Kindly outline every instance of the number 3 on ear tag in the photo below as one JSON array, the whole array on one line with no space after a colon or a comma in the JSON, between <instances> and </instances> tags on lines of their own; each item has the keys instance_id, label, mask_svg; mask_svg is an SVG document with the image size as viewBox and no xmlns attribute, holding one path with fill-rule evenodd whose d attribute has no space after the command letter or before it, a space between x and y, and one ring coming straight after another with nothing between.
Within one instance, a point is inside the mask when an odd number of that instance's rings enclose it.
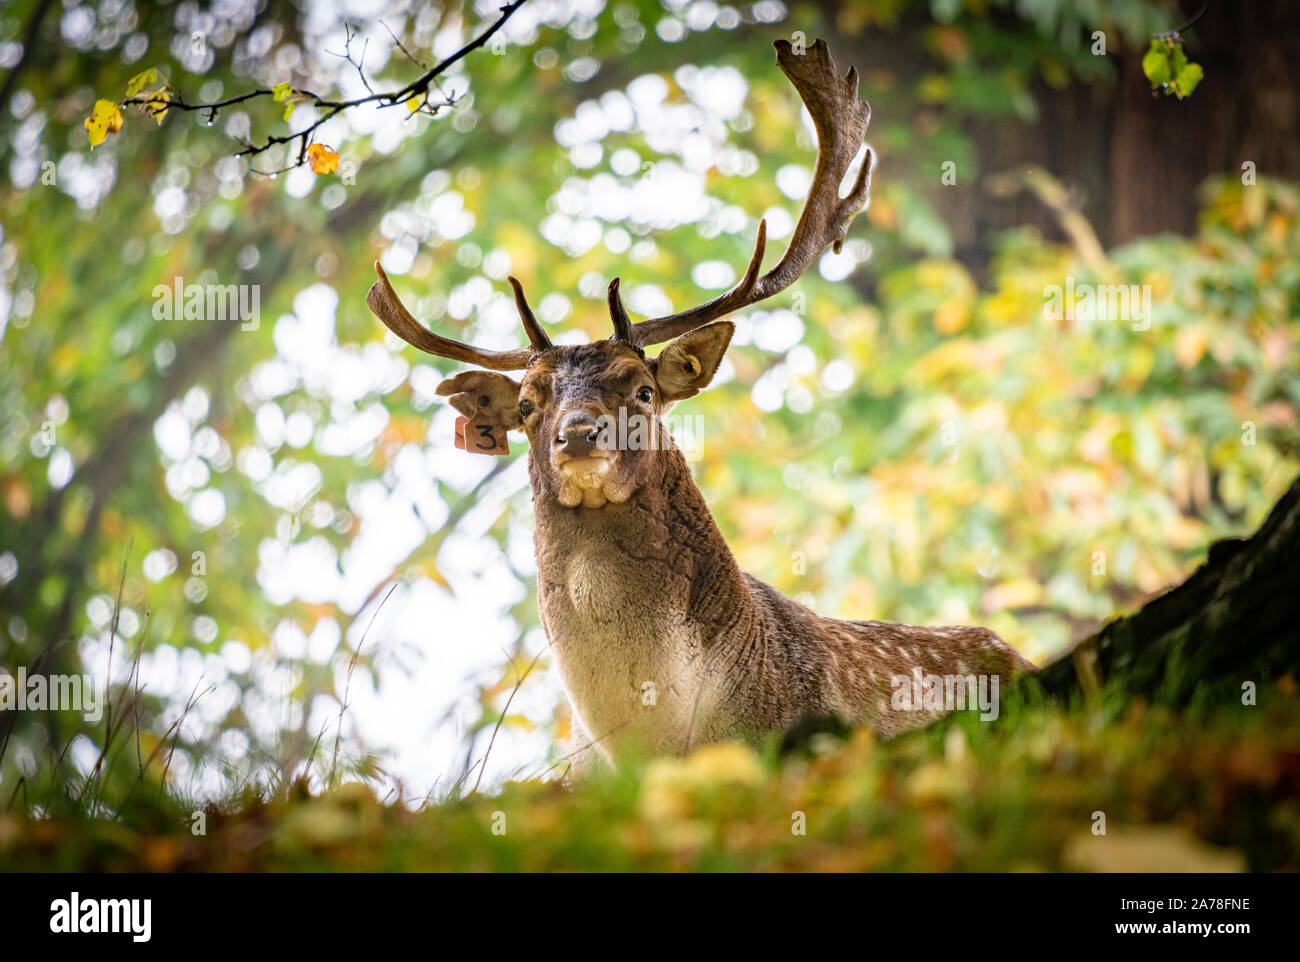
<instances>
[{"instance_id":1,"label":"number 3 on ear tag","mask_svg":"<svg viewBox=\"0 0 1300 962\"><path fill-rule=\"evenodd\" d=\"M464 416L458 416L455 423L455 447L469 452L490 455L509 455L509 450L506 429L492 423L477 423Z\"/></svg>"}]
</instances>

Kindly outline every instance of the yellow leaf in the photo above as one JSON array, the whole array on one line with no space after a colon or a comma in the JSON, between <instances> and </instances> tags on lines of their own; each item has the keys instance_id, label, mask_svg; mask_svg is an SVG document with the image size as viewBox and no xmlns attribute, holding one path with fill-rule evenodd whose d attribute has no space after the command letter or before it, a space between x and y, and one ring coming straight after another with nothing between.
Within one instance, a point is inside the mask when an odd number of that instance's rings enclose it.
<instances>
[{"instance_id":1,"label":"yellow leaf","mask_svg":"<svg viewBox=\"0 0 1300 962\"><path fill-rule=\"evenodd\" d=\"M1179 364L1186 369L1194 367L1204 355L1209 343L1208 332L1204 326L1180 328L1175 337L1175 357Z\"/></svg>"},{"instance_id":2,"label":"yellow leaf","mask_svg":"<svg viewBox=\"0 0 1300 962\"><path fill-rule=\"evenodd\" d=\"M655 822L679 820L689 815L697 798L717 790L721 784L755 788L763 778L762 765L754 751L744 744L732 742L706 745L696 750L686 759L663 757L655 759L647 766L642 781L640 803L642 814Z\"/></svg>"},{"instance_id":3,"label":"yellow leaf","mask_svg":"<svg viewBox=\"0 0 1300 962\"><path fill-rule=\"evenodd\" d=\"M452 590L450 584L440 570L435 562L430 562L414 566L414 573L427 578L433 581L445 590L449 592Z\"/></svg>"},{"instance_id":4,"label":"yellow leaf","mask_svg":"<svg viewBox=\"0 0 1300 962\"><path fill-rule=\"evenodd\" d=\"M51 369L61 374L71 372L83 354L79 347L66 342L57 348L49 358L49 364Z\"/></svg>"},{"instance_id":5,"label":"yellow leaf","mask_svg":"<svg viewBox=\"0 0 1300 962\"><path fill-rule=\"evenodd\" d=\"M951 97L952 91L952 85L948 78L940 75L931 75L922 79L917 87L918 96L922 101L930 103L943 103Z\"/></svg>"},{"instance_id":6,"label":"yellow leaf","mask_svg":"<svg viewBox=\"0 0 1300 962\"><path fill-rule=\"evenodd\" d=\"M171 98L169 89L163 88L150 95L150 102L142 105L148 114L155 120L157 124L161 125L168 111Z\"/></svg>"},{"instance_id":7,"label":"yellow leaf","mask_svg":"<svg viewBox=\"0 0 1300 962\"><path fill-rule=\"evenodd\" d=\"M693 752L685 762L685 769L697 784L725 782L746 785L757 785L762 779L762 767L757 755L748 746L738 742L705 745Z\"/></svg>"},{"instance_id":8,"label":"yellow leaf","mask_svg":"<svg viewBox=\"0 0 1300 962\"><path fill-rule=\"evenodd\" d=\"M106 139L107 134L118 132L122 126L123 118L121 111L116 103L101 99L96 102L91 115L85 119L84 125L88 133L90 144L92 149Z\"/></svg>"},{"instance_id":9,"label":"yellow leaf","mask_svg":"<svg viewBox=\"0 0 1300 962\"><path fill-rule=\"evenodd\" d=\"M308 147L307 153L311 168L318 175L331 173L337 170L339 163L339 154L320 144L313 144Z\"/></svg>"},{"instance_id":10,"label":"yellow leaf","mask_svg":"<svg viewBox=\"0 0 1300 962\"><path fill-rule=\"evenodd\" d=\"M913 799L920 802L938 802L960 795L964 787L960 778L953 769L937 761L931 761L921 766L913 772L908 781L908 788Z\"/></svg>"},{"instance_id":11,"label":"yellow leaf","mask_svg":"<svg viewBox=\"0 0 1300 962\"><path fill-rule=\"evenodd\" d=\"M948 298L941 303L936 310L933 321L936 331L942 334L955 334L966 326L970 317L969 303L959 298Z\"/></svg>"},{"instance_id":12,"label":"yellow leaf","mask_svg":"<svg viewBox=\"0 0 1300 962\"><path fill-rule=\"evenodd\" d=\"M406 101L406 105L409 113L415 113L423 104L427 102L427 93L421 96L413 96Z\"/></svg>"},{"instance_id":13,"label":"yellow leaf","mask_svg":"<svg viewBox=\"0 0 1300 962\"><path fill-rule=\"evenodd\" d=\"M1031 579L1017 579L1003 582L990 588L981 599L981 604L984 610L989 612L1038 604L1042 597L1042 587L1038 582Z\"/></svg>"}]
</instances>

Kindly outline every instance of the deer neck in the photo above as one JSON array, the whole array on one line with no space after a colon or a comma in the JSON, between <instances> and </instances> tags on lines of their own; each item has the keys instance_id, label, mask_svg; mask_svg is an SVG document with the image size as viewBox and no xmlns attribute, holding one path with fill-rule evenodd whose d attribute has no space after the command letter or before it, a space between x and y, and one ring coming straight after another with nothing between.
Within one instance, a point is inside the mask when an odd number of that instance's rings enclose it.
<instances>
[{"instance_id":1,"label":"deer neck","mask_svg":"<svg viewBox=\"0 0 1300 962\"><path fill-rule=\"evenodd\" d=\"M661 747L702 732L694 714L710 715L711 695L700 705L703 671L713 680L726 677L708 666L731 660L726 653L761 631L759 611L736 561L718 529L678 450L658 451L651 474L627 502L591 509L561 507L546 489L535 464L530 466L534 489L539 604L542 620L576 719L593 738L609 737L608 751L625 740L644 739ZM651 688L656 708L644 707Z\"/></svg>"},{"instance_id":2,"label":"deer neck","mask_svg":"<svg viewBox=\"0 0 1300 962\"><path fill-rule=\"evenodd\" d=\"M700 596L707 591L733 601L732 594L743 590L743 578L739 568L690 473L686 460L676 447L657 452L649 476L624 504L610 503L599 509L569 508L558 504L536 464L530 460L536 522L536 547L542 608L553 587L569 584L576 564L605 562L615 567L608 573L610 581L618 576L625 593L643 593L646 598L680 601L693 609L706 599Z\"/></svg>"}]
</instances>

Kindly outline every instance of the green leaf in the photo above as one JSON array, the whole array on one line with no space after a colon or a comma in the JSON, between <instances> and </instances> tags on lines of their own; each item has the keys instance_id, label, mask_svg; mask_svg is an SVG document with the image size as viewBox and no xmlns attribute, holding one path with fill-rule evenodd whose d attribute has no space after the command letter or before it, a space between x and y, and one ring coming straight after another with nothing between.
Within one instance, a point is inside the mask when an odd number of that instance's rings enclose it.
<instances>
[{"instance_id":1,"label":"green leaf","mask_svg":"<svg viewBox=\"0 0 1300 962\"><path fill-rule=\"evenodd\" d=\"M1171 71L1174 77L1177 77L1180 72L1188 66L1188 59L1180 43L1173 44L1171 52Z\"/></svg>"},{"instance_id":2,"label":"green leaf","mask_svg":"<svg viewBox=\"0 0 1300 962\"><path fill-rule=\"evenodd\" d=\"M288 82L283 82L273 86L273 96L275 101L280 102L286 100L293 92L292 85Z\"/></svg>"},{"instance_id":3,"label":"green leaf","mask_svg":"<svg viewBox=\"0 0 1300 962\"><path fill-rule=\"evenodd\" d=\"M1177 95L1180 99L1190 96L1199 84L1203 77L1203 69L1199 64L1189 63L1178 73L1175 83L1177 90Z\"/></svg>"},{"instance_id":4,"label":"green leaf","mask_svg":"<svg viewBox=\"0 0 1300 962\"><path fill-rule=\"evenodd\" d=\"M1143 72L1155 89L1171 81L1172 77L1167 47L1160 39L1153 39L1147 53L1143 57L1142 62Z\"/></svg>"},{"instance_id":5,"label":"green leaf","mask_svg":"<svg viewBox=\"0 0 1300 962\"><path fill-rule=\"evenodd\" d=\"M1173 38L1157 38L1152 40L1150 46L1142 61L1143 71L1152 85L1153 91L1173 94L1182 99L1190 95L1203 79L1203 71L1200 65L1190 62L1179 39Z\"/></svg>"},{"instance_id":6,"label":"green leaf","mask_svg":"<svg viewBox=\"0 0 1300 962\"><path fill-rule=\"evenodd\" d=\"M156 68L149 68L131 78L128 83L126 93L127 98L134 97L147 87L155 84L158 80L158 73Z\"/></svg>"}]
</instances>

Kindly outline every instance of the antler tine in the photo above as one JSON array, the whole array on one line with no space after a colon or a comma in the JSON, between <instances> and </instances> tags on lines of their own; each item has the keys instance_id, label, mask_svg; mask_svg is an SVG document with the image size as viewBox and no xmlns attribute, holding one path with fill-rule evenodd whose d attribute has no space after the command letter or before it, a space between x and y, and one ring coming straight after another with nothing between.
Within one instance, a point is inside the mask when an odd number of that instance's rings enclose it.
<instances>
[{"instance_id":1,"label":"antler tine","mask_svg":"<svg viewBox=\"0 0 1300 962\"><path fill-rule=\"evenodd\" d=\"M407 343L429 354L473 364L493 370L518 370L526 368L534 353L533 349L521 349L498 351L479 348L434 334L418 322L400 301L380 263L374 262L378 279L368 292L366 300L369 307L390 330Z\"/></svg>"},{"instance_id":2,"label":"antler tine","mask_svg":"<svg viewBox=\"0 0 1300 962\"><path fill-rule=\"evenodd\" d=\"M548 336L536 319L526 299L521 283L514 276L508 276L508 280L514 290L515 302L526 332L534 351L539 352L549 349L553 346Z\"/></svg>"},{"instance_id":3,"label":"antler tine","mask_svg":"<svg viewBox=\"0 0 1300 962\"><path fill-rule=\"evenodd\" d=\"M642 347L671 339L750 304L768 295L756 296L760 270L766 246L766 220L761 219L755 249L743 278L729 291L701 305L683 312L633 324L631 340L635 344Z\"/></svg>"},{"instance_id":4,"label":"antler tine","mask_svg":"<svg viewBox=\"0 0 1300 962\"><path fill-rule=\"evenodd\" d=\"M802 53L796 53L788 41L778 40L775 44L778 64L799 94L813 120L818 139L817 159L809 193L788 247L774 269L758 277L765 245L765 223L760 223L758 243L745 276L735 287L717 298L689 310L636 323L633 327L633 343L644 346L665 341L738 309L777 294L792 284L829 246L839 253L850 221L864 208L869 197L872 154L867 152L853 187L845 198L839 197L839 186L864 140L870 117L870 106L858 99L858 74L853 67L841 78L824 40L818 40Z\"/></svg>"},{"instance_id":5,"label":"antler tine","mask_svg":"<svg viewBox=\"0 0 1300 962\"><path fill-rule=\"evenodd\" d=\"M635 344L633 337L633 324L623 304L619 290L620 278L615 278L608 286L608 303L614 329L613 339Z\"/></svg>"}]
</instances>

